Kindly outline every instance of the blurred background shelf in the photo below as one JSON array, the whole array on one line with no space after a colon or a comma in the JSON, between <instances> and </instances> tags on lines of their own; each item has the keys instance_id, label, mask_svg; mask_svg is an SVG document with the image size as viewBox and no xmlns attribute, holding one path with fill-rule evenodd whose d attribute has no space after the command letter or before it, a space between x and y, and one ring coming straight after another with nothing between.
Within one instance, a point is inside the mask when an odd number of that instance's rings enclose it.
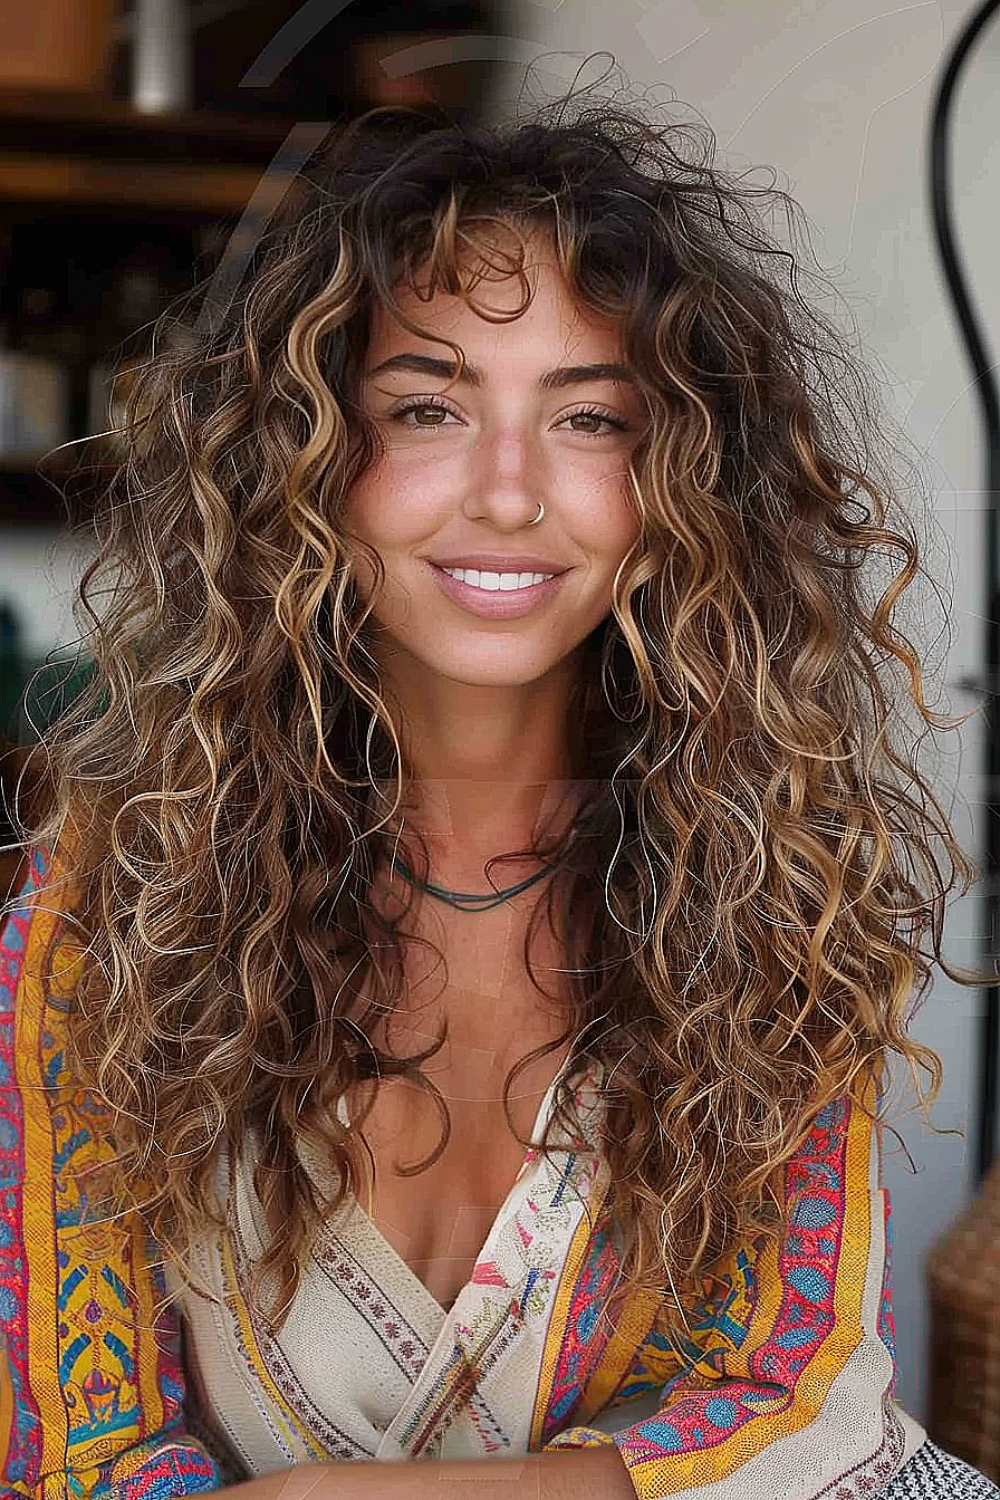
<instances>
[{"instance_id":1,"label":"blurred background shelf","mask_svg":"<svg viewBox=\"0 0 1000 1500\"><path fill-rule=\"evenodd\" d=\"M295 122L295 117L263 117L251 111L249 98L245 115L207 110L172 111L156 115L138 110L127 101L83 91L58 91L0 85L0 127L5 152L33 155L59 154L127 159L218 161L221 165L266 162Z\"/></svg>"},{"instance_id":2,"label":"blurred background shelf","mask_svg":"<svg viewBox=\"0 0 1000 1500\"><path fill-rule=\"evenodd\" d=\"M140 215L166 208L196 217L240 213L296 120L194 111L151 116L122 101L82 94L0 87L0 212L25 205L125 206Z\"/></svg>"},{"instance_id":3,"label":"blurred background shelf","mask_svg":"<svg viewBox=\"0 0 1000 1500\"><path fill-rule=\"evenodd\" d=\"M150 115L124 101L69 91L0 87L0 472L0 526L58 528L85 518L88 496L109 477L114 455L109 445L89 436L108 427L109 382L122 359L147 352L155 319L176 298L210 275L235 225L295 121L196 110ZM18 452L16 423L38 414L38 400L17 389L23 356L53 369L51 430L27 447L41 456L35 461ZM67 504L56 487L69 480L72 502ZM10 403L23 402L23 416Z\"/></svg>"},{"instance_id":4,"label":"blurred background shelf","mask_svg":"<svg viewBox=\"0 0 1000 1500\"><path fill-rule=\"evenodd\" d=\"M215 167L207 163L193 164L158 163L154 172L137 177L134 164L126 161L79 161L69 157L20 158L4 152L0 156L0 199L24 203L50 202L94 206L120 204L143 209L170 207L195 214L226 213L243 209L262 175L252 168Z\"/></svg>"}]
</instances>

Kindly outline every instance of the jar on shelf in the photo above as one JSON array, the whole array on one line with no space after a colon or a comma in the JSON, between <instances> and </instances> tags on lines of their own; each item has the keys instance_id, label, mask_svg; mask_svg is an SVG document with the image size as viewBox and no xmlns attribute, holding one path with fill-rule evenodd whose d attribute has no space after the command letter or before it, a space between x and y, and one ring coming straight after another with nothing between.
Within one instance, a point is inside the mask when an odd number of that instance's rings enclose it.
<instances>
[{"instance_id":1,"label":"jar on shelf","mask_svg":"<svg viewBox=\"0 0 1000 1500\"><path fill-rule=\"evenodd\" d=\"M21 328L11 319L3 317L0 321L0 462L6 466L34 465L45 454L69 439L70 378L65 361L36 347L22 347Z\"/></svg>"}]
</instances>

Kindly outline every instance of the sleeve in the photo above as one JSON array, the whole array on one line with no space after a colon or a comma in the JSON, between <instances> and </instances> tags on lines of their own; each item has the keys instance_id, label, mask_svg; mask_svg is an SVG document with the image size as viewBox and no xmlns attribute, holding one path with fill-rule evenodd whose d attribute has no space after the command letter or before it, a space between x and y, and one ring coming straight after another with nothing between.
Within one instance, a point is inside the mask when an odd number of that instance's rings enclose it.
<instances>
[{"instance_id":1,"label":"sleeve","mask_svg":"<svg viewBox=\"0 0 1000 1500\"><path fill-rule=\"evenodd\" d=\"M66 999L72 991L72 950L60 940L53 945L48 996L41 982L59 913L49 909L42 890L52 864L46 850L31 851L28 878L0 932L0 1499L67 1500L158 1500L219 1488L224 1482L217 1464L185 1428L179 1328L174 1310L155 1308L165 1289L154 1247L136 1217L87 1222L86 1199L74 1175L102 1150L93 1129L97 1109L90 1093L74 1085L64 1066Z\"/></svg>"},{"instance_id":2,"label":"sleeve","mask_svg":"<svg viewBox=\"0 0 1000 1500\"><path fill-rule=\"evenodd\" d=\"M709 1500L829 1500L839 1495L882 1494L908 1451L910 1419L895 1406L895 1335L891 1297L889 1197L881 1184L880 1127L872 1120L875 1086L869 1081L857 1098L836 1099L816 1116L804 1145L783 1171L789 1228L780 1236L763 1237L729 1255L703 1285L704 1295L688 1318L692 1342L682 1361L654 1326L619 1389L619 1402L659 1390L653 1415L614 1429L603 1412L600 1426L571 1427L549 1440L545 1450L615 1443L639 1500L654 1500L680 1493Z\"/></svg>"}]
</instances>

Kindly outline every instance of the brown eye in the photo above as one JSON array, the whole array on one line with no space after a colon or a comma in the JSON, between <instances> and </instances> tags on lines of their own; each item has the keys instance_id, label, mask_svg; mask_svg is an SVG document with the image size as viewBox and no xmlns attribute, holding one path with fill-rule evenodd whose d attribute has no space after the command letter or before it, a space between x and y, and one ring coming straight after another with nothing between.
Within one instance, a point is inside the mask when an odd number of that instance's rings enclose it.
<instances>
[{"instance_id":1,"label":"brown eye","mask_svg":"<svg viewBox=\"0 0 1000 1500\"><path fill-rule=\"evenodd\" d=\"M571 423L581 420L595 424L588 429L584 428L574 428L580 435L598 437L606 434L600 430L600 424L615 431L626 431L629 425L621 420L597 409L587 408L569 414L564 420Z\"/></svg>"},{"instance_id":2,"label":"brown eye","mask_svg":"<svg viewBox=\"0 0 1000 1500\"><path fill-rule=\"evenodd\" d=\"M608 419L600 417L593 413L587 412L573 413L569 420L574 423L583 421L582 422L593 424L589 428L579 429L593 433L598 430L600 424Z\"/></svg>"},{"instance_id":3,"label":"brown eye","mask_svg":"<svg viewBox=\"0 0 1000 1500\"><path fill-rule=\"evenodd\" d=\"M393 420L410 427L436 428L446 425L444 418L452 414L451 409L438 401L420 400L408 402L394 409L390 415ZM430 413L441 420L423 421L423 414ZM412 413L417 415L417 420L412 423L405 420Z\"/></svg>"}]
</instances>

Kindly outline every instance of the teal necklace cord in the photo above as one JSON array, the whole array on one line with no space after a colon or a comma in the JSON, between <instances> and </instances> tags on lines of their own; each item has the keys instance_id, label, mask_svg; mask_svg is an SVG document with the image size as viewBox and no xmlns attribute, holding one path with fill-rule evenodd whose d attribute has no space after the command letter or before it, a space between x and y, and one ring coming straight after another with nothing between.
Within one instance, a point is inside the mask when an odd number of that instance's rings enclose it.
<instances>
[{"instance_id":1,"label":"teal necklace cord","mask_svg":"<svg viewBox=\"0 0 1000 1500\"><path fill-rule=\"evenodd\" d=\"M546 865L539 871L517 885L498 893L474 894L452 892L432 884L421 881L410 872L402 860L396 857L392 864L410 884L460 910L471 911L483 911L491 909L531 886L553 870L557 865Z\"/></svg>"}]
</instances>

